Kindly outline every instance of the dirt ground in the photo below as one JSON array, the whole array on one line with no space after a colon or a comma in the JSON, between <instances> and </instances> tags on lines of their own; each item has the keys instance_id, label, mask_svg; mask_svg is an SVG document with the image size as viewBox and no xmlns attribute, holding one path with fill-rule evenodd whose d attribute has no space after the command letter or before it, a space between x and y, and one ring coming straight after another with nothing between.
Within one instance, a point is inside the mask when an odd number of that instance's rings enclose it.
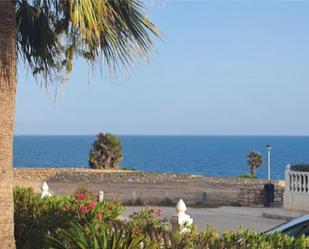
<instances>
[{"instance_id":1,"label":"dirt ground","mask_svg":"<svg viewBox=\"0 0 309 249\"><path fill-rule=\"evenodd\" d=\"M221 185L198 181L194 182L184 183L133 183L128 182L124 183L100 182L101 183L91 182L86 183L80 182L59 182L49 181L48 184L52 193L59 194L72 194L81 184L85 185L96 194L100 191L104 191L104 197L108 199L115 198L129 204L141 204L172 205L180 198L184 199L187 204L192 205L214 206L227 205L237 205L237 196L240 189L236 186L220 184ZM41 192L42 181L30 180L26 180L15 179L15 185L27 187L33 187L37 192ZM203 192L206 192L206 203L203 199Z\"/></svg>"}]
</instances>

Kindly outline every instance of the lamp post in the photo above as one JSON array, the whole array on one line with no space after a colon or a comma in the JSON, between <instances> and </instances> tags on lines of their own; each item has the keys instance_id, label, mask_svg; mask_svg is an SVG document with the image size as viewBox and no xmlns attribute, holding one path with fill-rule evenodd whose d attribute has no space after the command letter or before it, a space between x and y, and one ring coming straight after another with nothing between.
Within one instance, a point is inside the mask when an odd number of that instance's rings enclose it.
<instances>
[{"instance_id":1,"label":"lamp post","mask_svg":"<svg viewBox=\"0 0 309 249\"><path fill-rule=\"evenodd\" d=\"M268 181L272 180L271 179L271 147L270 145L266 145L267 150L268 154L268 159L267 157L268 161L267 159L268 163Z\"/></svg>"}]
</instances>

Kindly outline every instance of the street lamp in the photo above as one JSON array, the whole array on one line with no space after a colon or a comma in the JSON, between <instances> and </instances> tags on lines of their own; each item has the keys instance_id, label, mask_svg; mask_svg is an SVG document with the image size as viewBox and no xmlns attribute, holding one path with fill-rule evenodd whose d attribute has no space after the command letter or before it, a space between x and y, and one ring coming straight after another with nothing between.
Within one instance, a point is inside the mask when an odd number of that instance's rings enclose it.
<instances>
[{"instance_id":1,"label":"street lamp","mask_svg":"<svg viewBox=\"0 0 309 249\"><path fill-rule=\"evenodd\" d=\"M267 150L268 154L268 159L267 157L268 161L267 159L268 163L268 181L270 181L271 177L271 147L270 145L266 145Z\"/></svg>"}]
</instances>

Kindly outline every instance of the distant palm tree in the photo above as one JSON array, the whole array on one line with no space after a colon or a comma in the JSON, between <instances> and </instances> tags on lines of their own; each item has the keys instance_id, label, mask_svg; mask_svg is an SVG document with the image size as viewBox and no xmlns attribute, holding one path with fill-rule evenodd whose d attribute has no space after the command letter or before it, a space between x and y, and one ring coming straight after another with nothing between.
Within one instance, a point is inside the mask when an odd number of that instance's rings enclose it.
<instances>
[{"instance_id":1,"label":"distant palm tree","mask_svg":"<svg viewBox=\"0 0 309 249\"><path fill-rule=\"evenodd\" d=\"M12 190L13 180L12 157L13 131L15 116L15 102L17 81L16 74L17 54L22 61L28 64L36 76L41 76L45 85L57 78L61 80L66 78L66 76L72 69L73 60L78 57L82 58L92 65L105 66L116 73L121 69L127 69L140 58L147 58L153 48L151 33L156 37L160 33L144 14L143 4L141 0L0 0L0 7L0 248L10 249L15 247L13 232L13 207Z\"/></svg>"},{"instance_id":2,"label":"distant palm tree","mask_svg":"<svg viewBox=\"0 0 309 249\"><path fill-rule=\"evenodd\" d=\"M257 152L250 152L247 156L247 162L250 169L250 171L251 175L256 176L256 169L263 165L263 158L261 153Z\"/></svg>"},{"instance_id":3,"label":"distant palm tree","mask_svg":"<svg viewBox=\"0 0 309 249\"><path fill-rule=\"evenodd\" d=\"M108 133L104 134L103 133L99 133L96 138L96 139L93 144L93 146L89 154L89 165L91 168L100 169L120 168L120 163L123 157L122 155L122 151L121 140L116 136Z\"/></svg>"}]
</instances>

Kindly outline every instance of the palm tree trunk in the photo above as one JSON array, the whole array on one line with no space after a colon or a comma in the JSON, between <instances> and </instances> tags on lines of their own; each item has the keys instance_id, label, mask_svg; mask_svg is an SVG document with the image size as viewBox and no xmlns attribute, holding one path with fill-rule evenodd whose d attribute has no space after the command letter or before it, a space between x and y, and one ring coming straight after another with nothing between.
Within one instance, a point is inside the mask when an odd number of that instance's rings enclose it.
<instances>
[{"instance_id":1,"label":"palm tree trunk","mask_svg":"<svg viewBox=\"0 0 309 249\"><path fill-rule=\"evenodd\" d=\"M0 0L0 249L15 249L14 232L14 224L13 215L14 213L12 187L13 189L13 171L12 162L13 154L12 150L13 140L13 132L15 116L16 77L16 36L15 13L15 1L9 0Z\"/></svg>"},{"instance_id":2,"label":"palm tree trunk","mask_svg":"<svg viewBox=\"0 0 309 249\"><path fill-rule=\"evenodd\" d=\"M250 170L251 175L254 176L255 176L255 168L253 167L251 167Z\"/></svg>"}]
</instances>

